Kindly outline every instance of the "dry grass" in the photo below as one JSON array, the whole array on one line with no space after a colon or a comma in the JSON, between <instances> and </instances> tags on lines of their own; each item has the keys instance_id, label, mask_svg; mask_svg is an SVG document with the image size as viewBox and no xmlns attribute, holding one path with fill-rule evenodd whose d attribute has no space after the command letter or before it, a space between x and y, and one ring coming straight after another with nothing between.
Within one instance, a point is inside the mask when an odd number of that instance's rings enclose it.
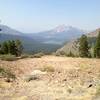
<instances>
[{"instance_id":1,"label":"dry grass","mask_svg":"<svg viewBox=\"0 0 100 100\"><path fill-rule=\"evenodd\" d=\"M0 59L6 61L15 61L19 59L13 55L9 55L11 54L7 55L0 55Z\"/></svg>"},{"instance_id":2,"label":"dry grass","mask_svg":"<svg viewBox=\"0 0 100 100\"><path fill-rule=\"evenodd\" d=\"M53 67L49 65L46 65L42 67L41 70L41 71L46 72L54 72L55 71L54 67Z\"/></svg>"},{"instance_id":3,"label":"dry grass","mask_svg":"<svg viewBox=\"0 0 100 100\"><path fill-rule=\"evenodd\" d=\"M33 57L34 58L40 58L45 55L42 53L36 53L38 54L34 54Z\"/></svg>"},{"instance_id":4,"label":"dry grass","mask_svg":"<svg viewBox=\"0 0 100 100\"><path fill-rule=\"evenodd\" d=\"M4 61L0 61L0 66L7 68L8 68L18 76L19 80L16 81L18 82L13 83L12 87L6 95L6 89L4 90L1 89L0 92L0 98L3 98L0 100L7 100L5 99L11 100L12 98L19 99L20 99L21 96L23 100L24 96L26 100L62 100L92 100L96 93L99 94L100 90L96 88L96 86L99 82L100 64L100 60L98 59L91 59L83 58L85 59L79 58L74 58L68 57L70 58L64 57L46 56L41 57L43 58L32 58L22 59L12 62ZM30 75L30 73L37 69L39 70L46 71L46 74L40 75L38 80L36 80L28 82L24 82L23 80L23 76L28 75ZM89 86L92 84L92 85L90 88ZM12 97L8 96L11 95L12 95Z\"/></svg>"},{"instance_id":5,"label":"dry grass","mask_svg":"<svg viewBox=\"0 0 100 100\"><path fill-rule=\"evenodd\" d=\"M15 79L16 78L14 74L9 70L8 69L0 68L0 76L6 78L10 78Z\"/></svg>"},{"instance_id":6,"label":"dry grass","mask_svg":"<svg viewBox=\"0 0 100 100\"><path fill-rule=\"evenodd\" d=\"M96 92L94 98L100 98L100 84L98 84L96 88Z\"/></svg>"}]
</instances>

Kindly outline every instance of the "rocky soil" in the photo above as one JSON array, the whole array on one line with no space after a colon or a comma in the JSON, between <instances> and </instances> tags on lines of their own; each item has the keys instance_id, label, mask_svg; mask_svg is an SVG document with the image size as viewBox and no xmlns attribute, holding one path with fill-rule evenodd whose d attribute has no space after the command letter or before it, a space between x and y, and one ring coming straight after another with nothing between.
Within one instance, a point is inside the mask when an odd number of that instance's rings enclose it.
<instances>
[{"instance_id":1,"label":"rocky soil","mask_svg":"<svg viewBox=\"0 0 100 100\"><path fill-rule=\"evenodd\" d=\"M72 58L51 56L45 56L41 58L29 58L23 59L16 61L0 61L0 66L5 68L9 68L17 77L17 79L13 82L5 82L5 80L1 78L0 79L0 100L100 100L100 94L99 87L100 81L99 83L100 77L100 60L98 59L77 58Z\"/></svg>"}]
</instances>

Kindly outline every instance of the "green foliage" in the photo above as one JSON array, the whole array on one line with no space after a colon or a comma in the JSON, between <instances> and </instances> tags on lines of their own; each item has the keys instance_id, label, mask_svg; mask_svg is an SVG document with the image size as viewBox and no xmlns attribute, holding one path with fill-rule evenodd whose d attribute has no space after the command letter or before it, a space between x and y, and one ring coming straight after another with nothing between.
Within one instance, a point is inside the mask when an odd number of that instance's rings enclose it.
<instances>
[{"instance_id":1,"label":"green foliage","mask_svg":"<svg viewBox=\"0 0 100 100\"><path fill-rule=\"evenodd\" d=\"M100 32L99 32L96 42L94 49L94 57L99 58L100 58Z\"/></svg>"},{"instance_id":2,"label":"green foliage","mask_svg":"<svg viewBox=\"0 0 100 100\"><path fill-rule=\"evenodd\" d=\"M0 54L2 54L1 45L0 43Z\"/></svg>"},{"instance_id":3,"label":"green foliage","mask_svg":"<svg viewBox=\"0 0 100 100\"><path fill-rule=\"evenodd\" d=\"M11 41L11 46L9 47L11 51L12 52L7 52L13 55L16 55L17 57L17 47L14 40Z\"/></svg>"},{"instance_id":4,"label":"green foliage","mask_svg":"<svg viewBox=\"0 0 100 100\"><path fill-rule=\"evenodd\" d=\"M12 40L8 40L10 41L6 41L1 44L0 53L1 54L10 54L18 56L20 56L22 52L23 48L22 44L20 40L14 40L16 41Z\"/></svg>"},{"instance_id":5,"label":"green foliage","mask_svg":"<svg viewBox=\"0 0 100 100\"><path fill-rule=\"evenodd\" d=\"M45 55L43 54L45 53L35 53L37 54L32 55L34 54L22 54L19 59L30 58L40 58Z\"/></svg>"},{"instance_id":6,"label":"green foliage","mask_svg":"<svg viewBox=\"0 0 100 100\"><path fill-rule=\"evenodd\" d=\"M12 52L12 43L9 39L7 46L8 46L8 53L11 54Z\"/></svg>"},{"instance_id":7,"label":"green foliage","mask_svg":"<svg viewBox=\"0 0 100 100\"><path fill-rule=\"evenodd\" d=\"M79 46L79 53L80 57L88 57L89 53L89 49L87 37L86 35L82 35L81 39L80 37Z\"/></svg>"},{"instance_id":8,"label":"green foliage","mask_svg":"<svg viewBox=\"0 0 100 100\"><path fill-rule=\"evenodd\" d=\"M6 40L5 42L3 42L1 46L1 50L3 54L8 54L8 44Z\"/></svg>"},{"instance_id":9,"label":"green foliage","mask_svg":"<svg viewBox=\"0 0 100 100\"><path fill-rule=\"evenodd\" d=\"M17 51L16 53L18 57L19 56L22 54L23 48L22 44L20 40L16 40L15 43L17 48L16 52Z\"/></svg>"},{"instance_id":10,"label":"green foliage","mask_svg":"<svg viewBox=\"0 0 100 100\"><path fill-rule=\"evenodd\" d=\"M70 53L66 56L71 57L75 57L73 53L70 51Z\"/></svg>"}]
</instances>

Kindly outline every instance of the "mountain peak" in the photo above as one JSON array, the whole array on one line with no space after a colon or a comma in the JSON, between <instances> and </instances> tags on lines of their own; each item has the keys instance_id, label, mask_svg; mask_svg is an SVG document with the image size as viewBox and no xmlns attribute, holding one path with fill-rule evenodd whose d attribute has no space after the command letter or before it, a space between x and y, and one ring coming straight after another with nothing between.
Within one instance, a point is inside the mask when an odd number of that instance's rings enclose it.
<instances>
[{"instance_id":1,"label":"mountain peak","mask_svg":"<svg viewBox=\"0 0 100 100\"><path fill-rule=\"evenodd\" d=\"M24 34L20 32L7 26L8 25L4 25L0 24L0 33L6 34L17 35L21 35Z\"/></svg>"},{"instance_id":2,"label":"mountain peak","mask_svg":"<svg viewBox=\"0 0 100 100\"><path fill-rule=\"evenodd\" d=\"M73 28L72 26L67 26L63 24L64 25L61 25L57 26L54 30L59 33L60 32L64 32L69 30Z\"/></svg>"}]
</instances>

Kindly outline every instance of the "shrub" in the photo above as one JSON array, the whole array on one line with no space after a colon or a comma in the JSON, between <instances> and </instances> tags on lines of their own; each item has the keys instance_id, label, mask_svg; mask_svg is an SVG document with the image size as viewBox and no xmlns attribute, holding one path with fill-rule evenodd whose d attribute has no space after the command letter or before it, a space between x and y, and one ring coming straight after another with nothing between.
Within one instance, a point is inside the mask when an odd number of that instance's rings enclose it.
<instances>
[{"instance_id":1,"label":"shrub","mask_svg":"<svg viewBox=\"0 0 100 100\"><path fill-rule=\"evenodd\" d=\"M100 100L100 84L98 84L96 88L96 92L92 99L93 100Z\"/></svg>"},{"instance_id":2,"label":"shrub","mask_svg":"<svg viewBox=\"0 0 100 100\"><path fill-rule=\"evenodd\" d=\"M99 58L100 58L100 33L99 31L98 37L97 37L94 49L94 57Z\"/></svg>"},{"instance_id":3,"label":"shrub","mask_svg":"<svg viewBox=\"0 0 100 100\"><path fill-rule=\"evenodd\" d=\"M96 91L96 96L100 96L100 85L98 85Z\"/></svg>"},{"instance_id":4,"label":"shrub","mask_svg":"<svg viewBox=\"0 0 100 100\"><path fill-rule=\"evenodd\" d=\"M72 93L72 89L70 88L69 87L67 91L69 92L67 93Z\"/></svg>"},{"instance_id":5,"label":"shrub","mask_svg":"<svg viewBox=\"0 0 100 100\"><path fill-rule=\"evenodd\" d=\"M46 72L44 71L49 72L54 72L55 71L54 67L50 66L45 66L40 70L42 71Z\"/></svg>"},{"instance_id":6,"label":"shrub","mask_svg":"<svg viewBox=\"0 0 100 100\"><path fill-rule=\"evenodd\" d=\"M5 77L3 78L7 78L10 79L8 78L14 79L17 77L9 70L2 68L0 68L0 76Z\"/></svg>"},{"instance_id":7,"label":"shrub","mask_svg":"<svg viewBox=\"0 0 100 100\"><path fill-rule=\"evenodd\" d=\"M36 58L40 58L45 55L42 53L36 53L38 54L34 54L33 57Z\"/></svg>"},{"instance_id":8,"label":"shrub","mask_svg":"<svg viewBox=\"0 0 100 100\"><path fill-rule=\"evenodd\" d=\"M29 58L34 58L34 55L29 55Z\"/></svg>"},{"instance_id":9,"label":"shrub","mask_svg":"<svg viewBox=\"0 0 100 100\"><path fill-rule=\"evenodd\" d=\"M23 54L23 56L22 54L20 58L22 59L27 58L29 58L29 55Z\"/></svg>"},{"instance_id":10,"label":"shrub","mask_svg":"<svg viewBox=\"0 0 100 100\"><path fill-rule=\"evenodd\" d=\"M0 59L2 60L9 61L14 61L19 59L13 55L0 55Z\"/></svg>"}]
</instances>

